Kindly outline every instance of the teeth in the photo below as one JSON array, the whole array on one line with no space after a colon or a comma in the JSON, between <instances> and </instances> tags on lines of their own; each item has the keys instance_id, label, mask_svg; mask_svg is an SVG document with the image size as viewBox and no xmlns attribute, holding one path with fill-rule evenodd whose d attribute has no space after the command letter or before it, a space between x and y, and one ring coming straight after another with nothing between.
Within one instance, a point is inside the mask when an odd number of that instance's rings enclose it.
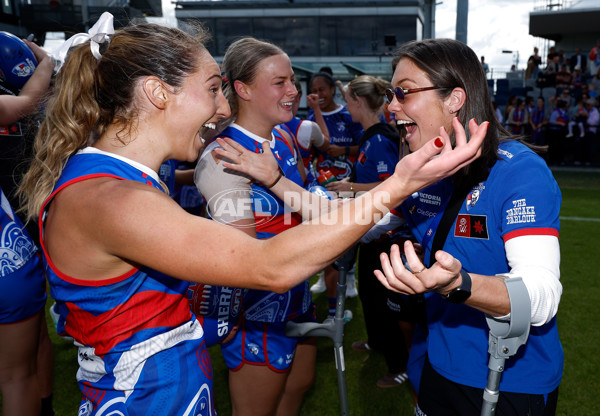
<instances>
[{"instance_id":1,"label":"teeth","mask_svg":"<svg viewBox=\"0 0 600 416\"><path fill-rule=\"evenodd\" d=\"M410 124L414 124L413 122L405 120L398 120L396 121L398 125Z\"/></svg>"},{"instance_id":2,"label":"teeth","mask_svg":"<svg viewBox=\"0 0 600 416\"><path fill-rule=\"evenodd\" d=\"M292 106L292 103L290 102L285 102L287 103L282 103L283 106Z\"/></svg>"},{"instance_id":3,"label":"teeth","mask_svg":"<svg viewBox=\"0 0 600 416\"><path fill-rule=\"evenodd\" d=\"M216 129L216 124L214 123L205 123L203 126L210 129Z\"/></svg>"}]
</instances>

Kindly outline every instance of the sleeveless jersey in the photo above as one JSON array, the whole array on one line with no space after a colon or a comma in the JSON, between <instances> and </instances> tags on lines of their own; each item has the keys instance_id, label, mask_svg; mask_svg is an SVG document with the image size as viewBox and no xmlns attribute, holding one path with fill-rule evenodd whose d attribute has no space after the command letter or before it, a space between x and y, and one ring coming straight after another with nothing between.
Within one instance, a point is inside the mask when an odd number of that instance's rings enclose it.
<instances>
[{"instance_id":1,"label":"sleeveless jersey","mask_svg":"<svg viewBox=\"0 0 600 416\"><path fill-rule=\"evenodd\" d=\"M457 258L467 272L491 276L510 272L504 246L506 241L519 236L536 235L558 236L561 195L557 184L543 160L524 145L515 141L507 141L500 144L498 151L499 159L491 169L488 178L472 189L464 202L442 248ZM462 304L452 304L436 293L426 293L429 332L427 352L431 364L438 373L457 383L478 388L486 388L488 368L488 327L483 312ZM551 392L560 384L563 364L563 351L557 332L556 317L543 326L532 326L527 344L519 350L515 356L508 358L500 383L500 391L534 394L545 394ZM433 236L441 215L452 192L451 177L412 195L401 205L401 209L414 235L425 248L425 259L429 259ZM533 182L524 178L536 178Z\"/></svg>"},{"instance_id":2,"label":"sleeveless jersey","mask_svg":"<svg viewBox=\"0 0 600 416\"><path fill-rule=\"evenodd\" d=\"M43 206L40 218L41 239L44 252L44 263L52 296L57 302L59 317L57 331L73 337L79 349L79 369L76 377L83 394L79 415L102 415L106 414L133 415L164 414L175 415L215 415L212 391L212 369L201 325L191 312L187 296L189 283L150 269L133 269L126 274L101 281L89 281L66 275L55 266L45 250L43 242L45 216L54 196L68 185L93 178L102 177L138 181L163 191L157 175L148 168L115 155L88 148L70 158L54 190Z\"/></svg>"},{"instance_id":3,"label":"sleeveless jersey","mask_svg":"<svg viewBox=\"0 0 600 416\"><path fill-rule=\"evenodd\" d=\"M283 322L297 317L305 313L310 308L311 298L307 280L283 294L257 290L249 290L244 299L245 319L253 321L270 322ZM271 237L297 225L301 222L301 218L295 213L287 212L283 202L264 186L254 182L251 186L251 196L257 234L257 238L262 239ZM281 170L286 177L301 186L303 185L296 163L293 150L278 130L274 128L273 133L274 146L272 150ZM224 137L229 137L249 150L258 153L262 152L261 143L248 135L238 127L230 126L220 134Z\"/></svg>"},{"instance_id":4,"label":"sleeveless jersey","mask_svg":"<svg viewBox=\"0 0 600 416\"><path fill-rule=\"evenodd\" d=\"M39 312L44 308L46 301L46 282L37 248L35 244L25 229L21 221L12 208L2 189L0 187L0 324L8 324L26 320Z\"/></svg>"}]
</instances>

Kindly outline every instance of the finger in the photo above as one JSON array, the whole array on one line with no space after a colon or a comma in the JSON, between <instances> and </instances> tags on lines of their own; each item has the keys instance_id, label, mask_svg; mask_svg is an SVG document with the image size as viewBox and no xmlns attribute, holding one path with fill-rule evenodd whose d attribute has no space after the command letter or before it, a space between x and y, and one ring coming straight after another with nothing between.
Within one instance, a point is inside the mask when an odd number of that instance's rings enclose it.
<instances>
[{"instance_id":1,"label":"finger","mask_svg":"<svg viewBox=\"0 0 600 416\"><path fill-rule=\"evenodd\" d=\"M476 134L479 127L478 123L477 122L474 118L470 120L468 124L468 127L472 136Z\"/></svg>"},{"instance_id":2,"label":"finger","mask_svg":"<svg viewBox=\"0 0 600 416\"><path fill-rule=\"evenodd\" d=\"M438 250L435 255L436 261L440 267L455 274L459 273L462 267L462 265L460 261L450 254L442 250Z\"/></svg>"},{"instance_id":3,"label":"finger","mask_svg":"<svg viewBox=\"0 0 600 416\"><path fill-rule=\"evenodd\" d=\"M412 242L408 239L404 244L404 253L406 257L407 262L413 273L422 271L425 267L421 260L417 254Z\"/></svg>"},{"instance_id":4,"label":"finger","mask_svg":"<svg viewBox=\"0 0 600 416\"><path fill-rule=\"evenodd\" d=\"M403 282L395 272L391 263L389 256L385 253L380 253L380 259L381 263L383 272L377 270L377 272L382 273L383 278L387 284L383 283L387 287L393 290L398 291L409 294L416 293ZM402 269L405 270L404 268L402 265Z\"/></svg>"},{"instance_id":5,"label":"finger","mask_svg":"<svg viewBox=\"0 0 600 416\"><path fill-rule=\"evenodd\" d=\"M442 150L441 154L443 154L452 150L452 143L447 131L444 126L440 126L440 135L439 135L444 141L444 146Z\"/></svg>"},{"instance_id":6,"label":"finger","mask_svg":"<svg viewBox=\"0 0 600 416\"><path fill-rule=\"evenodd\" d=\"M454 130L456 147L466 144L467 142L465 130L462 124L459 120L458 117L454 117L452 121L452 126Z\"/></svg>"},{"instance_id":7,"label":"finger","mask_svg":"<svg viewBox=\"0 0 600 416\"><path fill-rule=\"evenodd\" d=\"M392 287L391 287L384 274L379 270L374 270L374 274L381 284L389 290L396 292L400 292L400 291Z\"/></svg>"},{"instance_id":8,"label":"finger","mask_svg":"<svg viewBox=\"0 0 600 416\"><path fill-rule=\"evenodd\" d=\"M229 138L218 137L216 140L220 147L227 152L232 154L233 155L238 155L243 152L247 150L246 149L238 143L234 141Z\"/></svg>"},{"instance_id":9,"label":"finger","mask_svg":"<svg viewBox=\"0 0 600 416\"><path fill-rule=\"evenodd\" d=\"M443 139L445 138L439 136L429 141L421 148L412 154L418 155L424 164L432 158L440 154L444 147L448 139Z\"/></svg>"},{"instance_id":10,"label":"finger","mask_svg":"<svg viewBox=\"0 0 600 416\"><path fill-rule=\"evenodd\" d=\"M264 155L265 154L271 154L272 156L272 151L270 146L270 142L269 141L265 141L261 144Z\"/></svg>"}]
</instances>

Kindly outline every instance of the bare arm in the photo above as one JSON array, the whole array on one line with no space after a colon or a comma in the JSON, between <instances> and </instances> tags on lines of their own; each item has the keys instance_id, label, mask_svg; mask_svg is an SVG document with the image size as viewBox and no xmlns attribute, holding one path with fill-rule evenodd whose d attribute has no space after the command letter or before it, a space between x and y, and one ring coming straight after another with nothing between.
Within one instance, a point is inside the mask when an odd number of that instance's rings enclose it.
<instances>
[{"instance_id":1,"label":"bare arm","mask_svg":"<svg viewBox=\"0 0 600 416\"><path fill-rule=\"evenodd\" d=\"M323 134L326 143L329 144L329 133L321 111L319 106L318 99L319 99L317 94L309 94L307 97L307 102L309 106L310 106L314 113L315 121Z\"/></svg>"},{"instance_id":2,"label":"bare arm","mask_svg":"<svg viewBox=\"0 0 600 416\"><path fill-rule=\"evenodd\" d=\"M6 125L11 124L28 115L36 111L42 101L44 95L48 91L54 66L53 59L46 54L44 50L31 41L24 40L35 56L38 61L38 65L28 81L25 83L18 96L4 95L0 96L0 125Z\"/></svg>"},{"instance_id":3,"label":"bare arm","mask_svg":"<svg viewBox=\"0 0 600 416\"><path fill-rule=\"evenodd\" d=\"M65 273L82 279L99 280L124 275L135 265L143 265L184 280L281 292L288 290L332 262L362 236L382 216L414 192L452 174L479 156L481 144L487 128L487 122L478 128L473 120L470 125L472 132L471 140L467 144L465 134L457 134L457 146L452 150L447 134L427 143L418 151L404 158L396 167L394 175L373 190L343 205L343 215L335 209L328 217L320 217L265 240L257 240L234 228L188 214L166 195L146 185L107 178L92 179L71 185L58 194L52 205L46 228L46 248L55 265ZM461 124L455 120L455 129Z\"/></svg>"}]
</instances>

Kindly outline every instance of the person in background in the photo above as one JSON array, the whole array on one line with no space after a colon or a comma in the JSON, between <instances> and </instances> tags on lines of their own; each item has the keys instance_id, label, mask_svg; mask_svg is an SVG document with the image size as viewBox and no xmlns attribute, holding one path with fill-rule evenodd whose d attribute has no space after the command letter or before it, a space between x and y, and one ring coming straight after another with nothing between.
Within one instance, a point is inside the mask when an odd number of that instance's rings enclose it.
<instances>
[{"instance_id":1,"label":"person in background","mask_svg":"<svg viewBox=\"0 0 600 416\"><path fill-rule=\"evenodd\" d=\"M0 188L0 229L3 237L1 250L0 287L0 388L2 395L2 414L9 416L15 415L48 416L54 414L52 406L54 363L54 352L45 317L46 283L36 243L38 237L36 226L31 226L26 229L16 212L20 206L15 192L30 160L31 143L27 143L28 135L34 135L35 128L30 123L33 115L37 114L49 90L54 66L53 59L34 42L23 40L25 47L32 51L37 61L37 68L19 91L17 87L6 90L15 92L0 95L0 125L5 134L0 138L0 150L2 174Z\"/></svg>"},{"instance_id":2,"label":"person in background","mask_svg":"<svg viewBox=\"0 0 600 416\"><path fill-rule=\"evenodd\" d=\"M481 64L487 78L489 71L489 66L485 61L485 57L483 56L481 56Z\"/></svg>"},{"instance_id":3,"label":"person in background","mask_svg":"<svg viewBox=\"0 0 600 416\"><path fill-rule=\"evenodd\" d=\"M534 53L528 59L526 68L525 79L537 79L540 69L542 63L542 59L540 55L539 56L539 51L538 47L534 47Z\"/></svg>"},{"instance_id":4,"label":"person in background","mask_svg":"<svg viewBox=\"0 0 600 416\"><path fill-rule=\"evenodd\" d=\"M537 98L535 107L532 111L529 120L531 131L531 143L538 146L546 146L546 127L548 123L548 117L545 106L545 99L541 96Z\"/></svg>"},{"instance_id":5,"label":"person in background","mask_svg":"<svg viewBox=\"0 0 600 416\"><path fill-rule=\"evenodd\" d=\"M283 294L261 290L248 290L242 301L244 312L239 330L232 339L220 346L229 372L229 383L233 412L235 416L268 414L289 415L298 414L304 394L313 383L316 354L316 338L301 339L285 336L285 326L288 321L301 322L314 322L314 309L307 279ZM272 44L248 37L236 41L227 48L221 67L227 81L226 94L235 120L219 134L220 138L228 137L250 151L260 151L263 143L268 144L277 159L284 176L299 186L305 185L304 166L297 158L292 138L277 126L290 121L293 117L293 104L298 94L294 82L294 75L289 58L280 48ZM240 230L252 238L268 239L300 224L301 219L297 214L287 212L283 201L270 192L271 187L249 182L246 176L226 171L213 152L219 143L213 142L203 153L195 170L195 181L200 192L208 202L212 219ZM227 200L235 206L245 206L240 201L249 201L245 208L234 212L222 210L218 202Z\"/></svg>"},{"instance_id":6,"label":"person in background","mask_svg":"<svg viewBox=\"0 0 600 416\"><path fill-rule=\"evenodd\" d=\"M522 98L517 98L515 106L512 108L508 114L507 122L509 131L513 134L518 135L525 135L524 127L528 124L528 119L529 115L527 110L525 106L525 102Z\"/></svg>"},{"instance_id":7,"label":"person in background","mask_svg":"<svg viewBox=\"0 0 600 416\"><path fill-rule=\"evenodd\" d=\"M327 188L333 192L354 195L371 189L389 177L400 157L400 147L401 139L397 129L381 121L378 114L384 103L385 92L390 86L389 82L378 78L364 75L350 80L346 92L346 103L353 120L360 123L365 132L359 143L359 155L355 164L351 177L327 184ZM410 344L411 338L409 332L405 335L399 323L399 318L408 322L410 311L403 308L401 316L389 310L387 300L390 293L373 275L373 271L380 267L379 256L381 252L388 252L392 241L386 233L383 237L370 241L363 241L359 244L357 262L359 293L368 339L353 342L352 349L359 351L367 351L374 350L382 353L387 364L387 372L375 382L381 388L399 386L407 380L406 367L408 357L407 340Z\"/></svg>"},{"instance_id":8,"label":"person in background","mask_svg":"<svg viewBox=\"0 0 600 416\"><path fill-rule=\"evenodd\" d=\"M549 117L547 134L548 142L548 163L551 165L560 165L565 163L564 157L566 149L565 139L567 134L568 124L570 119L568 112L568 103L559 97L560 98L552 100L554 107Z\"/></svg>"},{"instance_id":9,"label":"person in background","mask_svg":"<svg viewBox=\"0 0 600 416\"><path fill-rule=\"evenodd\" d=\"M38 220L43 231L42 243L44 268L59 315L58 329L76 340L80 367L76 377L83 395L79 414L193 414L214 415L212 369L200 323L191 312L187 293L189 282L285 292L335 260L355 243L381 215L417 190L451 174L480 156L479 146L485 134L485 124L470 133L476 136L467 143L465 134L460 135L458 148L450 149L448 136L433 138L423 150L410 155L397 165L394 175L371 192L346 204L350 217L330 215L331 221L306 223L266 240L253 239L236 229L188 213L167 195L157 173L162 163L170 159L193 162L198 158L203 136L231 114L222 90L221 70L204 45L206 34L199 28L193 35L176 28L149 23L134 23L115 32L111 29L92 38L81 33L83 43L73 46L57 76L34 147L36 155L19 189L28 220ZM263 180L275 190L286 183L276 170ZM226 156L239 160L238 153Z\"/></svg>"},{"instance_id":10,"label":"person in background","mask_svg":"<svg viewBox=\"0 0 600 416\"><path fill-rule=\"evenodd\" d=\"M415 194L400 205L400 209L413 234L424 250L424 256L418 256L411 241L405 242L402 248L406 262L401 257L401 247L393 246L389 254L381 255L382 269L375 274L387 288L406 294L424 294L426 299L428 334L424 352L413 345L410 353L420 353L424 361L421 374L416 415L480 415L488 373L488 327L485 314L505 320L512 310L504 279L518 276L524 281L531 303L530 332L527 344L514 356L507 359L500 381L496 412L500 415L554 415L563 371L563 352L558 333L556 316L562 292L560 275L559 218L561 203L560 190L545 162L531 149L509 134L496 120L484 73L475 53L464 43L448 39L429 39L403 43L396 53L399 59L392 81L393 100L389 107L410 131L406 138L412 152L417 151L434 132L445 131L452 135L462 123L472 124L473 120L491 120L482 147L483 156L463 170ZM438 236L445 215L450 220L448 232ZM533 181L514 181L515 177L537 178Z\"/></svg>"},{"instance_id":11,"label":"person in background","mask_svg":"<svg viewBox=\"0 0 600 416\"><path fill-rule=\"evenodd\" d=\"M325 152L329 144L329 134L318 103L318 96L310 93L307 97L307 102L313 113L315 121L303 120L296 116L298 111L302 94L302 87L299 81L295 77L294 84L298 93L292 105L293 118L284 124L291 136L299 151L306 174L306 182L309 183L315 180L318 175L313 166L313 155L316 150Z\"/></svg>"},{"instance_id":12,"label":"person in background","mask_svg":"<svg viewBox=\"0 0 600 416\"><path fill-rule=\"evenodd\" d=\"M358 154L358 143L363 134L363 130L359 123L353 120L346 107L335 103L334 98L336 91L336 84L332 76L325 72L318 72L312 76L310 83L311 93L318 95L318 103L329 133L329 145L326 153L320 151L317 158L316 169L318 173L330 171L337 180L341 180L351 175L353 166ZM325 268L323 278L319 277L318 281L309 289L314 293L321 293L326 291L329 300L336 298L336 285L338 277L338 271L332 266ZM347 296L354 297L358 295L353 268L347 272ZM315 117L311 114L307 119L315 121ZM330 310L336 305L329 303Z\"/></svg>"}]
</instances>

